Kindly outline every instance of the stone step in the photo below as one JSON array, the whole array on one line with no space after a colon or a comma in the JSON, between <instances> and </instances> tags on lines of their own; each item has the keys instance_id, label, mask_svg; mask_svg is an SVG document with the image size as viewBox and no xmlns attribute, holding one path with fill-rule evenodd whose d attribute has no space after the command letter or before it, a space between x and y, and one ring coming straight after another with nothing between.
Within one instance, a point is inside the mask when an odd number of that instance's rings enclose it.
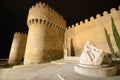
<instances>
[{"instance_id":1,"label":"stone step","mask_svg":"<svg viewBox=\"0 0 120 80\"><path fill-rule=\"evenodd\" d=\"M59 59L61 60L51 61L51 63L58 64L69 64L73 63L78 64L80 62L78 61L73 60L69 60Z\"/></svg>"},{"instance_id":2,"label":"stone step","mask_svg":"<svg viewBox=\"0 0 120 80\"><path fill-rule=\"evenodd\" d=\"M70 60L75 61L79 61L80 57L64 57L64 60Z\"/></svg>"}]
</instances>

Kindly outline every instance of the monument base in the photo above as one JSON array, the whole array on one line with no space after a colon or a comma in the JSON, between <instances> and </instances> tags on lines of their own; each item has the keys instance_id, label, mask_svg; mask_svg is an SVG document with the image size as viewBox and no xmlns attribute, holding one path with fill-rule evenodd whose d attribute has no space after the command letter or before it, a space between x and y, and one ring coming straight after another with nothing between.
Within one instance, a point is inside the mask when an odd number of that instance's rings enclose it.
<instances>
[{"instance_id":1,"label":"monument base","mask_svg":"<svg viewBox=\"0 0 120 80\"><path fill-rule=\"evenodd\" d=\"M108 77L116 75L117 71L117 67L116 66L104 65L95 66L93 65L89 65L79 64L74 66L74 71L81 74L88 76L99 77Z\"/></svg>"}]
</instances>

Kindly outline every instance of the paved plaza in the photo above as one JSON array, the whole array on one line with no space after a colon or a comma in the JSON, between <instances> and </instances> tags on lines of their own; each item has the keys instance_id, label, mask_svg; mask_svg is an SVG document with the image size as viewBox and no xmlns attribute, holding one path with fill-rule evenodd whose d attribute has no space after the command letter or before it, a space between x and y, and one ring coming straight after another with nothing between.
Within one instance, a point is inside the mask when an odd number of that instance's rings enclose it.
<instances>
[{"instance_id":1,"label":"paved plaza","mask_svg":"<svg viewBox=\"0 0 120 80\"><path fill-rule=\"evenodd\" d=\"M1 69L0 72L0 80L120 80L120 75L118 75L110 77L92 77L86 76L79 74L74 71L74 65L79 64L76 62L71 63L68 61L69 62L65 61L67 62L63 61L59 62L57 61L55 61L51 63L38 64L36 65L29 65L23 66L25 65L21 66L15 66L12 68Z\"/></svg>"}]
</instances>

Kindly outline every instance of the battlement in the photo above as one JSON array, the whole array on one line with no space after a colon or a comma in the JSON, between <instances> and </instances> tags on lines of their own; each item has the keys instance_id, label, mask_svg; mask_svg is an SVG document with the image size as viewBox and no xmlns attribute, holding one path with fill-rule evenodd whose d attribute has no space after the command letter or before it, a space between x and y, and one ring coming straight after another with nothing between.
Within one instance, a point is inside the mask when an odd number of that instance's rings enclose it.
<instances>
[{"instance_id":1,"label":"battlement","mask_svg":"<svg viewBox=\"0 0 120 80\"><path fill-rule=\"evenodd\" d=\"M15 32L14 34L14 38L17 37L22 37L26 38L27 36L27 34L22 32Z\"/></svg>"},{"instance_id":2,"label":"battlement","mask_svg":"<svg viewBox=\"0 0 120 80\"><path fill-rule=\"evenodd\" d=\"M41 19L39 20L43 19L41 20L47 20L53 22L61 27L65 28L66 26L66 22L63 17L64 16L62 16L57 12L44 3L38 2L40 3L37 3L30 8L29 11L28 18L27 22L29 22L29 20L33 20L34 18L34 20L37 19ZM32 21L32 25L33 24L35 23ZM27 23L28 25L29 27L29 23Z\"/></svg>"},{"instance_id":3,"label":"battlement","mask_svg":"<svg viewBox=\"0 0 120 80\"><path fill-rule=\"evenodd\" d=\"M29 21L27 22L29 26L33 24L41 24L49 27L54 28L61 32L65 32L65 28L61 27L58 25L52 22L47 20L39 19L36 18L36 19L27 20Z\"/></svg>"},{"instance_id":4,"label":"battlement","mask_svg":"<svg viewBox=\"0 0 120 80\"><path fill-rule=\"evenodd\" d=\"M115 13L116 13L117 15L120 10L120 6L117 8L119 9L111 8L110 13L109 13L106 11L103 12L101 16L101 14L97 14L96 17L91 16L89 19L85 19L84 21L79 21L81 22L71 25L73 26L68 26L67 30L68 28L68 30L71 29L72 29L81 25L86 25L84 24L90 23L97 20L101 18L104 18L104 16L108 16Z\"/></svg>"},{"instance_id":5,"label":"battlement","mask_svg":"<svg viewBox=\"0 0 120 80\"><path fill-rule=\"evenodd\" d=\"M69 45L71 45L70 40L73 39L73 43L75 50L76 54L74 55L77 55L81 53L83 46L86 42L86 41L90 41L91 42L98 47L104 49L104 52L107 53L111 53L109 44L108 43L106 39L106 37L104 29L105 27L107 31L108 31L110 40L111 42L112 47L115 52L119 51L118 50L116 43L114 39L111 23L111 16L114 20L114 21L116 28L117 29L119 34L120 34L120 7L119 5L118 9L113 8L109 10L111 11L107 12L109 11L105 11L101 14L97 14L94 18L93 16L88 19L83 20L85 21L79 21L81 22L72 25L67 28L66 31L65 35L67 39L66 38L67 42L68 45L66 45L69 47L69 51L68 52L72 51L70 50L71 48Z\"/></svg>"}]
</instances>

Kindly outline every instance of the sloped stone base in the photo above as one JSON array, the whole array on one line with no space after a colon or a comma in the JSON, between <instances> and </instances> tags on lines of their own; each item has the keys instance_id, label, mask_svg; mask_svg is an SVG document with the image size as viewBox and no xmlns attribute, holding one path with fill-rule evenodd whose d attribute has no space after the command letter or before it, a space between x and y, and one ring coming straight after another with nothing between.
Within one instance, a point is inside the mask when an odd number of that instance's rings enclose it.
<instances>
[{"instance_id":1,"label":"sloped stone base","mask_svg":"<svg viewBox=\"0 0 120 80\"><path fill-rule=\"evenodd\" d=\"M80 64L74 66L74 71L81 74L88 76L99 77L108 77L116 75L117 70L116 66L100 65L101 66L91 66Z\"/></svg>"}]
</instances>

